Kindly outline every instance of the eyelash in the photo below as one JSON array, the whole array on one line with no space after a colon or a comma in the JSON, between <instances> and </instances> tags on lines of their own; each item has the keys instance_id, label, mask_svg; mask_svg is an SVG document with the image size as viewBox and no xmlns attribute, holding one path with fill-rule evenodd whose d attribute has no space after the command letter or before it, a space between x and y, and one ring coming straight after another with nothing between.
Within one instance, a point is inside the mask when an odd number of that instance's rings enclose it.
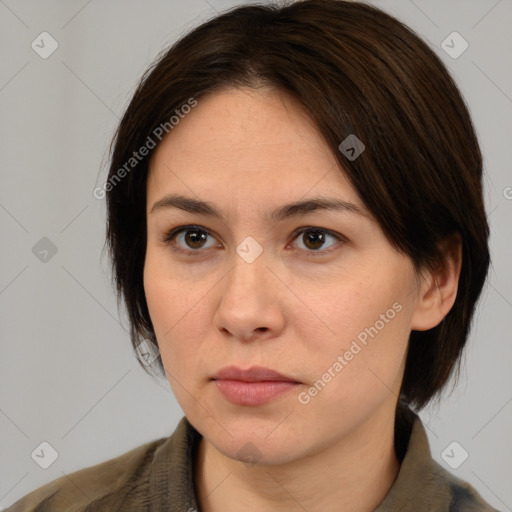
<instances>
[{"instance_id":1,"label":"eyelash","mask_svg":"<svg viewBox=\"0 0 512 512\"><path fill-rule=\"evenodd\" d=\"M195 225L187 225L174 228L164 234L161 239L162 242L168 245L173 245L174 239L181 233L189 231L200 231L204 232L208 235L212 236L209 230L203 227ZM301 235L308 232L322 233L330 235L339 242L346 243L347 239L339 234L328 229L310 226L299 228L293 233L292 241L299 237ZM172 250L179 252L187 256L191 256L195 257L203 255L208 249L187 250L180 247L172 247ZM330 248L326 250L308 250L298 249L304 252L309 257L316 257L330 253L334 249Z\"/></svg>"}]
</instances>

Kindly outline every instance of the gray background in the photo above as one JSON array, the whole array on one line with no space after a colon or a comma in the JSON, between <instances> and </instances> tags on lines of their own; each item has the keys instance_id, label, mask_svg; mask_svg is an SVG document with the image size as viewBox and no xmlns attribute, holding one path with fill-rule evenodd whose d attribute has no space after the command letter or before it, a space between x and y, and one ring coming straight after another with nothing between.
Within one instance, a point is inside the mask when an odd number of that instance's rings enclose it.
<instances>
[{"instance_id":1,"label":"gray background","mask_svg":"<svg viewBox=\"0 0 512 512\"><path fill-rule=\"evenodd\" d=\"M0 214L1 238L0 281L0 508L6 507L27 492L58 477L118 455L142 443L171 434L182 415L165 379L151 379L137 364L130 346L124 313L119 316L107 273L108 261L101 254L104 239L105 203L94 198L91 191L105 180L107 144L139 78L158 52L203 20L236 3L228 0L72 1L0 0L0 159L1 163ZM459 385L439 405L423 411L434 457L449 470L474 485L486 500L502 511L512 509L512 385L510 332L512 327L511 217L512 209L511 141L512 125L512 2L508 0L387 0L374 2L404 21L426 39L451 70L469 104L481 142L486 166L486 200L492 232L493 266L476 317ZM44 60L30 46L43 30L49 32L60 46L51 56ZM454 60L443 49L441 42L455 30L470 44L464 53ZM43 440L52 445L59 457L45 470L30 455L40 453ZM44 263L32 249L45 236L58 248ZM451 469L440 454L454 441L460 444L448 452L456 463L467 450L469 457L456 469Z\"/></svg>"}]
</instances>

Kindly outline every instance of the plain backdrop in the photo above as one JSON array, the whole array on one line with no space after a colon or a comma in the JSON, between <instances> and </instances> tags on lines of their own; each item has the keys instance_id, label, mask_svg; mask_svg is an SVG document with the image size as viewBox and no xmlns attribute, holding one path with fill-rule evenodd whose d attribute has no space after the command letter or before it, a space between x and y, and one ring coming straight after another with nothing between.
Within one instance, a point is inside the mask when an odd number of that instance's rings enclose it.
<instances>
[{"instance_id":1,"label":"plain backdrop","mask_svg":"<svg viewBox=\"0 0 512 512\"><path fill-rule=\"evenodd\" d=\"M26 493L62 475L107 460L151 440L170 435L183 415L165 379L152 379L138 366L130 345L124 311L118 314L115 297L107 275L108 263L102 253L105 230L105 203L93 197L93 189L105 181L107 146L140 77L157 54L197 24L238 3L227 0L88 0L0 0L0 221L1 231L0 292L0 508L5 508ZM511 170L512 94L512 0L379 0L373 2L399 18L420 34L449 67L470 107L484 154L486 201L491 228L492 269L475 320L459 383L451 394L446 394L440 406L422 411L434 458L458 476L470 482L495 508L512 511L512 345L510 341L512 310L512 177ZM456 470L449 467L441 453L453 445L458 458L467 451L468 457ZM455 50L467 49L455 59L442 48L448 36ZM45 470L35 454L42 453L56 460ZM57 48L50 56L41 57L57 43Z\"/></svg>"}]
</instances>

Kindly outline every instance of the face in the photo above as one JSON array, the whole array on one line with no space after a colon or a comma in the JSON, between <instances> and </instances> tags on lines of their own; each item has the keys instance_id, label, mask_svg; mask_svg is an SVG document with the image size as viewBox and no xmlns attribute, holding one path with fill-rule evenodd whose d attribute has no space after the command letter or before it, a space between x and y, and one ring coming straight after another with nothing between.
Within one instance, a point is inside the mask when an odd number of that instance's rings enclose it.
<instances>
[{"instance_id":1,"label":"face","mask_svg":"<svg viewBox=\"0 0 512 512\"><path fill-rule=\"evenodd\" d=\"M231 88L200 97L197 105L162 141L151 160L147 186L147 249L144 271L144 284L147 302L168 380L187 418L202 435L223 454L241 461L248 454L274 465L305 457L351 437L394 411L403 372L405 353L417 300L417 280L411 260L393 249L345 176L333 154L299 103L282 91ZM246 383L231 379L212 379L228 365L244 370L256 366L273 370L293 381ZM285 209L288 204L313 200L338 201L339 208L326 208L310 202L309 207ZM169 195L182 196L190 201L170 201Z\"/></svg>"}]
</instances>

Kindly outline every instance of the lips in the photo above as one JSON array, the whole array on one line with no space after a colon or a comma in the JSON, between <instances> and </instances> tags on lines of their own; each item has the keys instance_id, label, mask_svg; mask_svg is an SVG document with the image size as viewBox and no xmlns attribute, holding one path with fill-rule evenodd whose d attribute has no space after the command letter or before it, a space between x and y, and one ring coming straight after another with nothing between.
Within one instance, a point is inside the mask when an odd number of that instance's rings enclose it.
<instances>
[{"instance_id":1,"label":"lips","mask_svg":"<svg viewBox=\"0 0 512 512\"><path fill-rule=\"evenodd\" d=\"M296 380L287 376L268 368L258 366L254 366L246 370L243 370L234 366L230 366L222 369L211 378L214 380L235 380L247 382L276 381L299 382Z\"/></svg>"},{"instance_id":2,"label":"lips","mask_svg":"<svg viewBox=\"0 0 512 512\"><path fill-rule=\"evenodd\" d=\"M254 366L246 370L233 366L223 368L223 369L216 373L212 380L224 398L232 404L246 406L256 406L263 405L271 401L297 387L301 383L292 378L270 369L262 367Z\"/></svg>"}]
</instances>

